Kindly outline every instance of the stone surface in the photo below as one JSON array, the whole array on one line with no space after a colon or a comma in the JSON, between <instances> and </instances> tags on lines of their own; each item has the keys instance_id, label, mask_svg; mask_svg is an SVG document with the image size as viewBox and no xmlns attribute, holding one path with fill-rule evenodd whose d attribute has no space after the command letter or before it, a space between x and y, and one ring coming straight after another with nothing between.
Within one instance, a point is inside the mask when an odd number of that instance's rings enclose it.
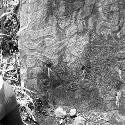
<instances>
[{"instance_id":1,"label":"stone surface","mask_svg":"<svg viewBox=\"0 0 125 125\"><path fill-rule=\"evenodd\" d=\"M74 35L77 31L77 26L75 24L71 24L73 25L69 25L71 26L67 28L66 31L66 37L70 37Z\"/></svg>"},{"instance_id":2,"label":"stone surface","mask_svg":"<svg viewBox=\"0 0 125 125\"><path fill-rule=\"evenodd\" d=\"M83 117L79 116L77 116L74 121L73 124L74 125L85 125L86 123L85 124L85 119Z\"/></svg>"},{"instance_id":3,"label":"stone surface","mask_svg":"<svg viewBox=\"0 0 125 125\"><path fill-rule=\"evenodd\" d=\"M115 53L117 46L122 41L120 38L124 35L124 26L120 32L119 39L117 39L113 36L115 36L112 31L116 31L118 27L119 15L116 11L118 10L117 4L112 3L110 8L110 4L114 1L99 1L99 3L94 5L96 9L92 14L91 11L93 8L94 0L89 0L85 1L85 6L77 12L73 12L72 16L66 19L62 16L65 9L62 3L61 8L63 9L59 8L57 13L54 9L55 16L50 16L49 20L46 25L44 21L46 10L46 4L47 0L35 1L37 0L29 0L30 6L28 9L26 4L21 9L25 11L21 13L21 25L22 27L28 24L28 17L29 19L29 24L27 29L22 32L20 36L19 47L21 51L21 58L23 58L24 63L25 67L30 68L25 72L29 73L27 76L30 85L30 82L37 84L33 79L39 71L44 67L43 65L47 60L51 60L54 64L54 68L57 69L58 75L66 69L60 71L60 67L63 69L64 64L62 65L63 62L65 62L67 66L77 80L82 77L80 75L82 71L80 68L82 64L86 64L86 59L91 60L92 65L96 66L94 73L93 68L89 70L93 71L92 77L93 81L95 81L93 86L96 86L96 77L100 77L99 83L98 83L100 91L100 95L102 94L101 91L105 88L103 92L108 92L110 87L114 84L108 81L111 80L110 75L112 75L113 71L112 65L117 65L117 62L109 63L112 59L108 61L108 55L113 52ZM79 100L81 92L70 92L66 93L64 89L58 89L53 92L57 98L57 103L61 101L68 104L70 99L73 106ZM80 108L79 105L79 110L83 109L84 112L89 108L89 104L83 100ZM108 110L113 110L115 106L113 106L115 102L112 101L106 105ZM64 81L68 81L70 75L65 73L60 75ZM77 8L77 10L80 6L79 2L75 2L72 7ZM113 100L113 95L106 94L108 100ZM125 79L124 72L122 70L122 78ZM87 46L90 42L93 45L87 48ZM79 125L80 123L76 124L79 120L76 119L75 125ZM106 90L106 88L110 83L111 86ZM57 16L59 16L58 19L58 26L57 23ZM118 47L117 51L119 51L120 47ZM75 94L79 95L75 98ZM37 67L38 69L35 70L35 67ZM65 97L68 100L67 103ZM55 3L52 5L55 6ZM88 51L88 54L85 52ZM109 69L112 68L112 71ZM101 96L104 97L104 95Z\"/></svg>"},{"instance_id":4,"label":"stone surface","mask_svg":"<svg viewBox=\"0 0 125 125\"><path fill-rule=\"evenodd\" d=\"M77 115L75 114L77 113L76 109L71 109L69 113L70 115L71 116Z\"/></svg>"},{"instance_id":5,"label":"stone surface","mask_svg":"<svg viewBox=\"0 0 125 125\"><path fill-rule=\"evenodd\" d=\"M37 60L36 56L34 55L27 55L26 63L27 67L33 67L35 64Z\"/></svg>"},{"instance_id":6,"label":"stone surface","mask_svg":"<svg viewBox=\"0 0 125 125\"><path fill-rule=\"evenodd\" d=\"M57 107L59 108L55 109L54 113L56 117L60 118L64 118L62 117L66 116L66 111L64 111L62 107Z\"/></svg>"}]
</instances>

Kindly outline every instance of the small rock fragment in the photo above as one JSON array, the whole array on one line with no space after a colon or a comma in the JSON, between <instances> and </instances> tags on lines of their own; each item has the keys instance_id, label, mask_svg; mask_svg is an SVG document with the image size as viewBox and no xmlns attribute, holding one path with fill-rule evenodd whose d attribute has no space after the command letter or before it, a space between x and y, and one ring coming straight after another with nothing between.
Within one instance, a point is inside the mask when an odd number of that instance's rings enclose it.
<instances>
[{"instance_id":1,"label":"small rock fragment","mask_svg":"<svg viewBox=\"0 0 125 125\"><path fill-rule=\"evenodd\" d=\"M66 111L64 111L62 107L58 107L55 111L54 113L56 117L61 118L65 117L66 115Z\"/></svg>"},{"instance_id":2,"label":"small rock fragment","mask_svg":"<svg viewBox=\"0 0 125 125\"><path fill-rule=\"evenodd\" d=\"M73 124L74 125L85 125L85 119L83 117L79 116L77 116L74 121Z\"/></svg>"},{"instance_id":3,"label":"small rock fragment","mask_svg":"<svg viewBox=\"0 0 125 125\"><path fill-rule=\"evenodd\" d=\"M73 116L76 115L76 109L74 108L75 109L71 109L69 114L71 115L69 116Z\"/></svg>"}]
</instances>

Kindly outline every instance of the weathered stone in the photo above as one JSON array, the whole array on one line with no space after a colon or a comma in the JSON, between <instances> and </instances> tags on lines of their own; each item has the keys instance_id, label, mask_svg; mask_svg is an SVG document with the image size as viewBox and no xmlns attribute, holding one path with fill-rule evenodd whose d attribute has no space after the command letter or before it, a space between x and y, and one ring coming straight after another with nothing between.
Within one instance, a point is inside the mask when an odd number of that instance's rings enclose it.
<instances>
[{"instance_id":1,"label":"weathered stone","mask_svg":"<svg viewBox=\"0 0 125 125\"><path fill-rule=\"evenodd\" d=\"M46 46L46 47L53 46L55 43L56 45L56 40L54 38L48 37L44 39Z\"/></svg>"},{"instance_id":2,"label":"weathered stone","mask_svg":"<svg viewBox=\"0 0 125 125\"><path fill-rule=\"evenodd\" d=\"M124 90L125 91L124 89L123 91L121 93L121 96L119 100L119 114L123 115L124 117L125 115L125 93L123 92Z\"/></svg>"},{"instance_id":3,"label":"weathered stone","mask_svg":"<svg viewBox=\"0 0 125 125\"><path fill-rule=\"evenodd\" d=\"M28 79L25 85L28 89L34 91L35 92L36 90L36 92L40 91L37 85L37 79L33 78L35 79Z\"/></svg>"},{"instance_id":4,"label":"weathered stone","mask_svg":"<svg viewBox=\"0 0 125 125\"><path fill-rule=\"evenodd\" d=\"M20 20L20 26L23 27L29 24L28 14L22 13L20 13L20 17L21 15Z\"/></svg>"},{"instance_id":5,"label":"weathered stone","mask_svg":"<svg viewBox=\"0 0 125 125\"><path fill-rule=\"evenodd\" d=\"M73 24L71 26L66 29L66 37L70 37L76 33L77 31L77 25Z\"/></svg>"},{"instance_id":6,"label":"weathered stone","mask_svg":"<svg viewBox=\"0 0 125 125\"><path fill-rule=\"evenodd\" d=\"M76 115L77 111L75 108L73 109L71 109L69 113L71 115L69 116L73 116Z\"/></svg>"},{"instance_id":7,"label":"weathered stone","mask_svg":"<svg viewBox=\"0 0 125 125\"><path fill-rule=\"evenodd\" d=\"M110 10L114 11L118 11L117 5L114 5L109 8L108 7L111 2L107 0L107 2L105 5L100 3L100 5L98 4L98 13L96 10L92 12L95 0L89 0L85 1L85 6L79 11L80 6L80 2L75 1L72 5L76 10L70 18L66 19L62 16L65 9L63 5L58 9L59 11L54 10L56 17L51 16L48 23L45 25L46 10L47 8L45 4L49 0L40 0L38 1L34 0L30 0L28 9L26 4L22 8L25 13L21 12L21 27L26 26L29 22L28 28L20 34L21 39L19 42L19 47L21 51L21 57L25 63L25 67L31 68L31 72L26 69L25 75L27 72L27 79L29 86L33 83L37 84L36 80L30 80L37 76L37 73L45 67L43 62L45 62L49 59L53 62L55 67L58 65L63 69L57 72L64 81L69 81L73 79L69 77L71 75L69 70L63 71L66 68L59 64L62 61L67 62L66 66L70 67L74 81L82 78L81 77L81 64L84 64L85 60L83 56L84 56L86 50L85 49L86 44L91 41L94 47L90 47L90 56L90 60L95 61L94 65L98 65L97 62L101 65L104 59L100 56L107 55L108 49L104 48L97 52L94 51L95 47L94 44L98 45L100 49L100 43L103 47L107 45L105 43L109 44L112 40L108 42L108 38L106 41L104 40L101 34L105 35L105 37L109 38L108 35L115 35L110 31L115 31L119 27L115 27L118 23L118 15L113 13L113 16L107 14L111 11ZM63 100L65 97L69 102L66 104L72 103L72 105L77 103L80 98L82 97L80 91L74 92L75 93L70 92L70 93L63 88L59 89L53 93L58 97L57 102L58 104L58 100ZM103 70L108 70L103 66L96 66L103 69L99 69L99 71L95 71L99 74L101 74L99 82L99 90L103 90L102 86L103 82L110 85L108 77L109 74L105 75L105 73L99 73ZM88 110L88 103L83 102L82 104L86 106L80 106L79 110L83 109L83 111ZM113 105L110 102L109 105L107 103L107 109L114 109ZM104 100L112 100L114 97L107 94L107 98ZM96 82L94 78L97 77L92 71L92 78L94 82ZM60 21L57 28L57 19L60 19ZM61 54L65 56L63 58L60 62ZM122 28L123 35L125 28ZM121 77L124 79L124 72ZM78 95L75 100L75 94ZM105 77L106 80L101 80ZM94 28L96 28L96 34L94 29ZM80 123L76 124L73 125L79 125ZM55 3L51 6L55 6ZM41 69L37 68L41 66ZM93 100L92 106L94 102L96 104ZM108 18L109 15L110 21ZM99 55L98 52L101 52ZM82 125L85 122L81 123ZM82 13L81 15L81 11L83 11ZM38 66L36 69L36 65ZM95 6L97 5L96 2ZM103 41L105 42L104 45ZM29 13L29 15L26 14ZM89 37L90 34L90 39ZM100 58L102 59L97 59Z\"/></svg>"},{"instance_id":8,"label":"weathered stone","mask_svg":"<svg viewBox=\"0 0 125 125\"><path fill-rule=\"evenodd\" d=\"M22 43L26 48L31 49L36 49L38 45L39 44L34 42L30 39L24 39L26 40L22 41Z\"/></svg>"},{"instance_id":9,"label":"weathered stone","mask_svg":"<svg viewBox=\"0 0 125 125\"><path fill-rule=\"evenodd\" d=\"M62 29L64 29L70 26L71 22L71 20L61 19L60 18L59 25Z\"/></svg>"},{"instance_id":10,"label":"weathered stone","mask_svg":"<svg viewBox=\"0 0 125 125\"><path fill-rule=\"evenodd\" d=\"M88 42L89 39L87 35L83 36L77 36L77 34L76 34L69 40L67 48L71 54L72 54L77 57L77 56L80 57L80 55L84 49L84 47Z\"/></svg>"},{"instance_id":11,"label":"weathered stone","mask_svg":"<svg viewBox=\"0 0 125 125\"><path fill-rule=\"evenodd\" d=\"M46 35L55 37L56 31L56 27L50 26L45 28L44 27L43 34L40 35L43 36L41 35L46 36L48 36Z\"/></svg>"},{"instance_id":12,"label":"weathered stone","mask_svg":"<svg viewBox=\"0 0 125 125\"><path fill-rule=\"evenodd\" d=\"M41 10L34 12L30 14L31 21L35 21L40 19L43 12L42 13L42 8Z\"/></svg>"},{"instance_id":13,"label":"weathered stone","mask_svg":"<svg viewBox=\"0 0 125 125\"><path fill-rule=\"evenodd\" d=\"M41 8L42 9L40 6L42 5L37 2L37 0L34 0L35 1L29 4L29 9L31 13L38 11ZM42 1L42 0L41 0ZM39 7L40 7L40 8Z\"/></svg>"},{"instance_id":14,"label":"weathered stone","mask_svg":"<svg viewBox=\"0 0 125 125\"><path fill-rule=\"evenodd\" d=\"M33 3L37 2L37 0L29 0L29 3Z\"/></svg>"},{"instance_id":15,"label":"weathered stone","mask_svg":"<svg viewBox=\"0 0 125 125\"><path fill-rule=\"evenodd\" d=\"M77 116L74 121L73 124L74 125L85 125L86 123L85 122L86 120L81 116Z\"/></svg>"},{"instance_id":16,"label":"weathered stone","mask_svg":"<svg viewBox=\"0 0 125 125\"><path fill-rule=\"evenodd\" d=\"M24 3L26 4L22 4L21 9L21 11L19 12L24 13L28 14L29 12L29 3Z\"/></svg>"},{"instance_id":17,"label":"weathered stone","mask_svg":"<svg viewBox=\"0 0 125 125\"><path fill-rule=\"evenodd\" d=\"M122 80L125 80L125 73L124 69L121 73L121 76Z\"/></svg>"},{"instance_id":18,"label":"weathered stone","mask_svg":"<svg viewBox=\"0 0 125 125\"><path fill-rule=\"evenodd\" d=\"M77 38L76 47L77 47L83 51L84 50L84 46L89 43L89 38L88 34L83 34L85 35L79 36Z\"/></svg>"},{"instance_id":19,"label":"weathered stone","mask_svg":"<svg viewBox=\"0 0 125 125\"><path fill-rule=\"evenodd\" d=\"M27 73L27 77L28 79L32 79L37 78L37 74L41 71L41 68L36 66L34 67L28 68Z\"/></svg>"},{"instance_id":20,"label":"weathered stone","mask_svg":"<svg viewBox=\"0 0 125 125\"><path fill-rule=\"evenodd\" d=\"M26 63L27 67L33 67L35 64L37 60L37 58L33 55L27 55Z\"/></svg>"},{"instance_id":21,"label":"weathered stone","mask_svg":"<svg viewBox=\"0 0 125 125\"><path fill-rule=\"evenodd\" d=\"M37 52L39 53L43 53L45 48L45 41L44 40L39 43L38 44L37 48L36 49Z\"/></svg>"},{"instance_id":22,"label":"weathered stone","mask_svg":"<svg viewBox=\"0 0 125 125\"><path fill-rule=\"evenodd\" d=\"M76 57L77 56L73 55L73 53L75 50L74 49L76 41L77 36L76 33L73 37L68 40L67 44L67 48L65 52L66 56L65 55L64 61L71 63L75 61Z\"/></svg>"},{"instance_id":23,"label":"weathered stone","mask_svg":"<svg viewBox=\"0 0 125 125\"><path fill-rule=\"evenodd\" d=\"M31 39L36 39L42 36L43 36L44 30L42 30L44 29L35 31L27 29L27 31L25 32L29 33Z\"/></svg>"},{"instance_id":24,"label":"weathered stone","mask_svg":"<svg viewBox=\"0 0 125 125\"><path fill-rule=\"evenodd\" d=\"M51 47L46 47L43 53L43 55L49 58L53 58L55 56L56 48L53 46L49 46Z\"/></svg>"},{"instance_id":25,"label":"weathered stone","mask_svg":"<svg viewBox=\"0 0 125 125\"><path fill-rule=\"evenodd\" d=\"M21 8L20 11L21 9L20 14L20 26L23 27L27 25L30 21L30 20L29 16L30 17L29 13L30 15L29 4L30 3L24 3L26 4L22 4Z\"/></svg>"},{"instance_id":26,"label":"weathered stone","mask_svg":"<svg viewBox=\"0 0 125 125\"><path fill-rule=\"evenodd\" d=\"M58 107L55 111L54 113L56 117L62 118L66 116L66 111L64 111L62 107Z\"/></svg>"},{"instance_id":27,"label":"weathered stone","mask_svg":"<svg viewBox=\"0 0 125 125\"><path fill-rule=\"evenodd\" d=\"M70 38L67 43L67 47L70 51L70 47L76 46L75 45L77 38L77 34L76 34Z\"/></svg>"},{"instance_id":28,"label":"weathered stone","mask_svg":"<svg viewBox=\"0 0 125 125\"><path fill-rule=\"evenodd\" d=\"M30 34L30 38L34 40L34 39L38 39L40 37L44 37L48 35L49 36L53 36L53 32L54 34L52 26L49 27L44 28L46 29L36 30L37 31L30 30L26 31Z\"/></svg>"}]
</instances>

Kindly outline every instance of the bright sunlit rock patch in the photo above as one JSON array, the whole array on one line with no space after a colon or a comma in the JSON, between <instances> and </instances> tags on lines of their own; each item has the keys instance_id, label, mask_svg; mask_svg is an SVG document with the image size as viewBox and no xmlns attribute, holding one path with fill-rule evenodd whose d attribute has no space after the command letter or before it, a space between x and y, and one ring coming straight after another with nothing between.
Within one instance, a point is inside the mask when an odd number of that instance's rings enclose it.
<instances>
[{"instance_id":1,"label":"bright sunlit rock patch","mask_svg":"<svg viewBox=\"0 0 125 125\"><path fill-rule=\"evenodd\" d=\"M74 121L73 125L85 125L85 119L83 117L79 116L77 116Z\"/></svg>"},{"instance_id":2,"label":"bright sunlit rock patch","mask_svg":"<svg viewBox=\"0 0 125 125\"><path fill-rule=\"evenodd\" d=\"M77 113L76 109L71 109L69 114L71 115L69 116L73 116L76 115L76 111Z\"/></svg>"},{"instance_id":3,"label":"bright sunlit rock patch","mask_svg":"<svg viewBox=\"0 0 125 125\"><path fill-rule=\"evenodd\" d=\"M54 113L56 117L60 117L60 118L65 116L66 115L66 111L64 111L62 107L58 107L55 111Z\"/></svg>"}]
</instances>

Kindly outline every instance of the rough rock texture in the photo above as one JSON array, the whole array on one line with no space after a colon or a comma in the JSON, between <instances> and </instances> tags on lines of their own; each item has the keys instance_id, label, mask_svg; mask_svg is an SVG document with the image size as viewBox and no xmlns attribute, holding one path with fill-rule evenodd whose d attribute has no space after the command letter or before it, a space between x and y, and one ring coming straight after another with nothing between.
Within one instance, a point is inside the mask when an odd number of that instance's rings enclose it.
<instances>
[{"instance_id":1,"label":"rough rock texture","mask_svg":"<svg viewBox=\"0 0 125 125\"><path fill-rule=\"evenodd\" d=\"M118 108L115 103L115 93L121 85L124 85L124 62L125 58L121 55L124 53L125 29L124 19L125 17L125 4L123 0L111 1L113 0L99 0L101 1L93 0L85 0L84 2L80 0L77 1L73 0L52 1L50 0L32 0L23 2L20 13L21 27L27 27L20 34L19 46L21 57L22 68L25 72L22 77L25 82L25 84L29 83L30 84L36 85L36 81L41 90L44 94L48 94L50 90L50 95L53 95L50 100L56 100L56 103L63 100L66 104L71 101L72 104L77 105L77 102L81 104L82 101L89 100L88 103L91 108L98 108L106 110L111 109ZM81 69L84 64L85 66L85 78L83 72ZM49 62L53 63L51 68L45 64ZM88 79L88 82L87 82L83 79ZM43 75L36 75L41 73ZM70 84L74 86L72 88ZM40 78L37 76L41 76Z\"/></svg>"}]
</instances>

